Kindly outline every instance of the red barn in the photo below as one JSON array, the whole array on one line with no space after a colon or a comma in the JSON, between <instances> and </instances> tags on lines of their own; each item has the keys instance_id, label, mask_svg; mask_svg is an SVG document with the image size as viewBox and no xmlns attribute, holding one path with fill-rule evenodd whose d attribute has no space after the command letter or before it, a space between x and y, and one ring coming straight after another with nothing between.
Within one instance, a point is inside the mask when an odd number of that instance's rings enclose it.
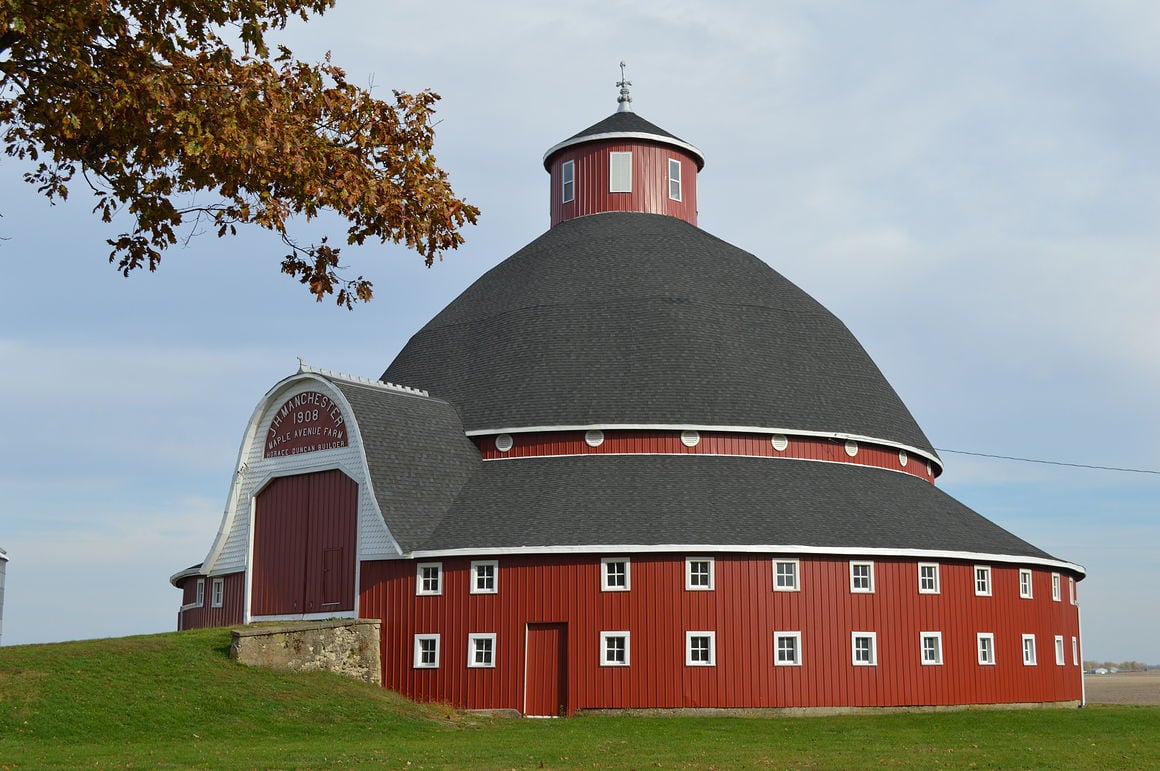
<instances>
[{"instance_id":1,"label":"red barn","mask_svg":"<svg viewBox=\"0 0 1160 771\"><path fill-rule=\"evenodd\" d=\"M850 331L818 302L760 260L696 227L697 174L705 162L700 150L633 113L623 87L619 111L548 150L542 160L551 177L551 228L473 284L418 332L376 381L302 367L263 396L248 424L220 530L204 562L172 577L183 593L180 628L269 620L362 617L382 619L383 685L416 699L546 716L593 709L842 707L1080 702L1082 694L1076 585L1084 570L1023 541L952 498L934 485L943 463L901 400Z\"/></svg>"}]
</instances>

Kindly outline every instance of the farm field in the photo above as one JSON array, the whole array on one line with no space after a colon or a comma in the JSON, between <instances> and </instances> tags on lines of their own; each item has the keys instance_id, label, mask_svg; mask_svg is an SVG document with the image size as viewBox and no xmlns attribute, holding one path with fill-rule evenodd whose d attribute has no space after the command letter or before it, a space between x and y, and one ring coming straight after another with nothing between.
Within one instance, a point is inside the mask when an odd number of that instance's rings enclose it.
<instances>
[{"instance_id":1,"label":"farm field","mask_svg":"<svg viewBox=\"0 0 1160 771\"><path fill-rule=\"evenodd\" d=\"M579 717L562 721L483 717L409 702L388 691L326 673L289 674L246 668L228 658L229 631L220 629L105 640L0 648L0 770L54 767L307 768L365 765L405 768L873 768L1160 768L1160 707L1110 704L1077 709L1003 710L875 714L798 718Z\"/></svg>"},{"instance_id":2,"label":"farm field","mask_svg":"<svg viewBox=\"0 0 1160 771\"><path fill-rule=\"evenodd\" d=\"M1146 672L1126 672L1104 675L1085 675L1085 687L1088 704L1160 705L1160 670L1151 670Z\"/></svg>"}]
</instances>

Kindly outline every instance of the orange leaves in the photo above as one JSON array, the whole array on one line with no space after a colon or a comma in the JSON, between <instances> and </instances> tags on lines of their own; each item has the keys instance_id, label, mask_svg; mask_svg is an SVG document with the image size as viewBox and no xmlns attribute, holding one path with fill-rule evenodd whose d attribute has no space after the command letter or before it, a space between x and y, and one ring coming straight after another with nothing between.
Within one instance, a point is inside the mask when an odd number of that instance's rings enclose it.
<instances>
[{"instance_id":1,"label":"orange leaves","mask_svg":"<svg viewBox=\"0 0 1160 771\"><path fill-rule=\"evenodd\" d=\"M298 61L282 46L271 60L264 39L266 32L284 25L290 14L305 16L326 10L333 0L226 0L210 4L195 0L40 0L36 16L11 11L25 4L11 0L0 7L0 37L8 47L0 68L0 118L9 155L49 159L27 177L48 197L64 197L78 169L98 197L94 212L108 222L120 208L133 217L133 230L110 241L110 258L125 275L139 268L157 269L163 250L177 241L177 230L209 216L220 238L247 224L272 231L293 251L283 259L281 271L300 280L317 300L329 295L346 308L373 297L372 284L361 276L351 281L339 277L339 249L327 243L299 247L287 230L296 217L310 219L325 209L347 218L346 243L361 244L369 240L407 244L430 264L437 255L462 243L461 227L476 220L478 209L456 197L432 154L435 93L394 93L393 101L381 101L349 83L343 70L327 59L317 65ZM237 27L250 55L239 57L212 30ZM194 192L217 196L211 203L194 203Z\"/></svg>"}]
</instances>

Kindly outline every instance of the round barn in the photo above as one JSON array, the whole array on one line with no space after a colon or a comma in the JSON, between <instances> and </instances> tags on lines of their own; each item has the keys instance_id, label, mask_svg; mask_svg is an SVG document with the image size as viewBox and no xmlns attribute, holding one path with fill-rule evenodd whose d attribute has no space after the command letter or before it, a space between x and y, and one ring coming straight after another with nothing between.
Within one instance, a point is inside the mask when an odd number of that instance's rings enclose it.
<instances>
[{"instance_id":1,"label":"round barn","mask_svg":"<svg viewBox=\"0 0 1160 771\"><path fill-rule=\"evenodd\" d=\"M705 161L699 149L635 114L624 82L616 113L547 150L542 162L550 175L550 229L479 279L414 335L377 381L302 367L262 397L247 427L221 527L204 561L170 579L183 593L180 628L350 616L382 619L382 684L415 699L540 716L609 709L893 707L1014 703L1080 703L1082 692L1076 583L1085 571L1016 537L938 489L942 460L884 376L840 319L762 261L696 227L697 176Z\"/></svg>"}]
</instances>

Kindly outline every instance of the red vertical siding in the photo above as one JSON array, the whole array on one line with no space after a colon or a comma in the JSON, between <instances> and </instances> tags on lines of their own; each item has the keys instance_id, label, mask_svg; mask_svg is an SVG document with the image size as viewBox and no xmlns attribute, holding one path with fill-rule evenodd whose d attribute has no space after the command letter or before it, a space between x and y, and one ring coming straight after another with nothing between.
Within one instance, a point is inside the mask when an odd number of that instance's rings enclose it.
<instances>
[{"instance_id":1,"label":"red vertical siding","mask_svg":"<svg viewBox=\"0 0 1160 771\"><path fill-rule=\"evenodd\" d=\"M529 624L526 633L526 664L524 678L524 714L536 716L556 716L566 714L567 708L566 624Z\"/></svg>"},{"instance_id":2,"label":"red vertical siding","mask_svg":"<svg viewBox=\"0 0 1160 771\"><path fill-rule=\"evenodd\" d=\"M657 213L676 217L697 225L696 187L697 163L688 153L678 148L644 140L632 141L603 140L567 148L553 157L550 169L551 184L550 211L552 225L575 217L610 211L628 211ZM632 152L632 191L627 193L609 193L609 152ZM563 204L561 192L561 166L567 160L574 161L575 196L573 201ZM668 193L668 159L679 160L682 168L681 201L671 200Z\"/></svg>"},{"instance_id":3,"label":"red vertical siding","mask_svg":"<svg viewBox=\"0 0 1160 771\"><path fill-rule=\"evenodd\" d=\"M1076 607L1050 599L1050 570L1035 568L1036 596L1032 601L1018 598L1018 568L993 565L993 596L974 597L971 563L941 563L941 594L919 595L917 562L899 559L875 561L875 593L851 594L848 560L802 558L800 592L774 592L771 556L717 554L714 591L687 591L684 587L684 555L632 555L630 592L600 592L600 556L500 558L499 595L469 594L469 559L444 559L444 591L440 597L415 597L415 563L403 560L363 563L361 615L383 619L383 684L420 700L448 702L462 707L523 709L527 624L566 623L567 710L606 708L885 706L1067 701L1081 698L1080 667L1054 664L1053 635L1078 636ZM629 631L632 660L629 667L600 667L600 631ZM713 631L716 635L716 667L685 666L685 631ZM497 637L495 669L467 669L467 634L493 631ZM440 633L443 656L438 670L416 670L412 661L414 634ZM774 631L801 631L802 666L774 666ZM870 668L852 665L851 632L876 632L878 663ZM942 632L944 664L924 667L920 661L920 632ZM995 633L997 665L979 666L975 650L977 632ZM1021 657L1021 634L1037 634L1038 666L1025 667Z\"/></svg>"},{"instance_id":4,"label":"red vertical siding","mask_svg":"<svg viewBox=\"0 0 1160 771\"><path fill-rule=\"evenodd\" d=\"M725 455L817 460L878 467L909 474L933 482L925 458L907 455L905 464L897 448L865 442L859 443L853 456L848 453L844 441L823 437L792 435L787 437L787 446L780 451L772 445L770 433L730 431L701 431L698 443L690 448L681 441L681 431L653 429L610 429L604 431L603 443L595 447L586 444L584 431L549 431L512 434L513 446L505 453L497 449L494 436L479 436L474 438L484 460L562 455L613 454L660 454Z\"/></svg>"},{"instance_id":5,"label":"red vertical siding","mask_svg":"<svg viewBox=\"0 0 1160 771\"><path fill-rule=\"evenodd\" d=\"M183 630L199 628L241 625L244 619L245 573L235 573L222 576L205 577L205 592L203 604L199 607L189 607L179 612L178 628ZM183 594L183 605L192 605L196 599L196 577L190 577L182 584ZM212 607L212 586L215 578L223 579L223 601L221 607Z\"/></svg>"},{"instance_id":6,"label":"red vertical siding","mask_svg":"<svg viewBox=\"0 0 1160 771\"><path fill-rule=\"evenodd\" d=\"M251 614L255 616L304 614L353 610L358 485L339 470L276 478L256 497L255 510Z\"/></svg>"}]
</instances>

